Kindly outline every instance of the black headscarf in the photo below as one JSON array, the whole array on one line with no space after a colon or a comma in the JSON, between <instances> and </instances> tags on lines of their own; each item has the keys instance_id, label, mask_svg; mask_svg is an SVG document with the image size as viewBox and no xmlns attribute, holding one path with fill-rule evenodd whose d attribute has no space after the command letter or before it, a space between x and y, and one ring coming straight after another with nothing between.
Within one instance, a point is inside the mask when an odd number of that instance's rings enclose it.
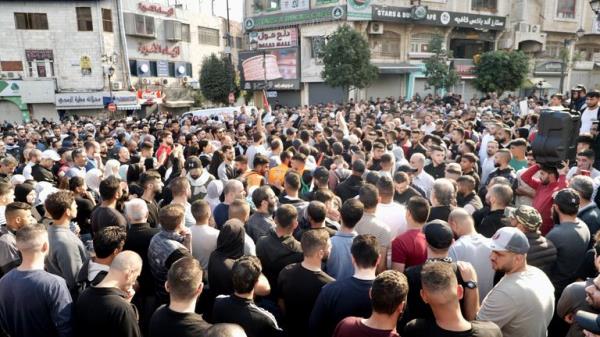
<instances>
[{"instance_id":1,"label":"black headscarf","mask_svg":"<svg viewBox=\"0 0 600 337\"><path fill-rule=\"evenodd\" d=\"M208 268L208 281L211 291L215 295L219 295L223 294L228 295L233 293L232 272L232 268L235 260L243 256L244 250L245 231L242 222L236 219L231 219L226 222L220 232L217 239L217 247L210 257Z\"/></svg>"},{"instance_id":2,"label":"black headscarf","mask_svg":"<svg viewBox=\"0 0 600 337\"><path fill-rule=\"evenodd\" d=\"M14 192L15 196L14 201L28 203L27 198L28 194L34 189L33 185L32 185L28 183L21 183L23 184L16 185L15 188Z\"/></svg>"}]
</instances>

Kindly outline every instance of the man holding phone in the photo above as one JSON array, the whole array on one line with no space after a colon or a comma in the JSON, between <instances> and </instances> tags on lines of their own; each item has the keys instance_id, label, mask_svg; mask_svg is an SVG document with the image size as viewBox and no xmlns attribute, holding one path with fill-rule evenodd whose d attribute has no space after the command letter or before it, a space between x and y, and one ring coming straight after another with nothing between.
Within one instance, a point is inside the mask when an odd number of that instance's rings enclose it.
<instances>
[{"instance_id":1,"label":"man holding phone","mask_svg":"<svg viewBox=\"0 0 600 337\"><path fill-rule=\"evenodd\" d=\"M575 175L583 175L590 176L594 179L600 176L600 171L594 168L593 166L595 159L595 155L594 151L590 149L586 149L578 153L576 157L576 166L572 167L568 172L566 176L568 181L572 179Z\"/></svg>"}]
</instances>

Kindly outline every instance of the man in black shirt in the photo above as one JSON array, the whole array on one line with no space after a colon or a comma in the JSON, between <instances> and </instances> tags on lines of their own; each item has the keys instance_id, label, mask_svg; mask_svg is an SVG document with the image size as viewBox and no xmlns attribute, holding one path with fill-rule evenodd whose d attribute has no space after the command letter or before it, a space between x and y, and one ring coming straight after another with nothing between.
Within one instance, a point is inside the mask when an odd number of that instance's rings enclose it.
<instances>
[{"instance_id":1,"label":"man in black shirt","mask_svg":"<svg viewBox=\"0 0 600 337\"><path fill-rule=\"evenodd\" d=\"M139 196L147 203L148 212L148 216L147 223L153 228L157 228L159 224L158 215L158 205L156 201L156 195L161 193L164 185L158 172L154 170L150 170L143 173L140 178L140 184L144 191L142 196Z\"/></svg>"},{"instance_id":2,"label":"man in black shirt","mask_svg":"<svg viewBox=\"0 0 600 337\"><path fill-rule=\"evenodd\" d=\"M97 231L105 227L112 226L118 226L126 228L127 222L125 218L116 208L117 200L121 198L123 192L120 179L114 176L110 176L100 182L99 189L100 195L102 199L102 203L91 213L91 222L92 236Z\"/></svg>"},{"instance_id":3,"label":"man in black shirt","mask_svg":"<svg viewBox=\"0 0 600 337\"><path fill-rule=\"evenodd\" d=\"M137 321L137 311L130 301L135 292L133 286L141 272L142 260L137 253L130 251L125 251L118 254L113 261L105 278L96 287L88 287L81 295L75 307L75 337L99 337L112 336L135 337L142 336Z\"/></svg>"},{"instance_id":4,"label":"man in black shirt","mask_svg":"<svg viewBox=\"0 0 600 337\"><path fill-rule=\"evenodd\" d=\"M257 241L256 248L256 255L260 260L264 270L265 275L269 281L272 289L271 294L276 295L277 289L277 279L279 274L283 268L290 264L302 261L302 251L301 244L292 235L298 224L297 218L298 214L295 207L289 204L283 204L276 210L275 217L276 227L270 231L268 235L262 237Z\"/></svg>"},{"instance_id":5,"label":"man in black shirt","mask_svg":"<svg viewBox=\"0 0 600 337\"><path fill-rule=\"evenodd\" d=\"M395 185L394 201L402 205L406 205L411 197L416 196L422 196L411 184L410 176L405 172L396 172L394 176L394 187Z\"/></svg>"},{"instance_id":6,"label":"man in black shirt","mask_svg":"<svg viewBox=\"0 0 600 337\"><path fill-rule=\"evenodd\" d=\"M223 295L216 298L213 310L213 319L214 323L232 323L239 324L244 330L248 337L263 337L282 336L283 332L279 327L273 315L267 311L257 306L253 301L254 293L254 289L260 277L262 268L259 259L253 256L244 256L235 261L232 270L232 277L234 292L232 295Z\"/></svg>"},{"instance_id":7,"label":"man in black shirt","mask_svg":"<svg viewBox=\"0 0 600 337\"><path fill-rule=\"evenodd\" d=\"M358 194L360 189L364 183L362 176L365 172L366 168L365 162L362 160L355 160L352 164L352 174L345 180L338 185L335 190L335 194L339 196L343 202L349 199L356 197Z\"/></svg>"},{"instance_id":8,"label":"man in black shirt","mask_svg":"<svg viewBox=\"0 0 600 337\"><path fill-rule=\"evenodd\" d=\"M304 257L302 262L289 265L280 272L277 285L278 293L278 303L285 317L286 329L290 337L295 337L308 336L308 323L311 312L317 298L323 286L335 280L321 270L322 261L327 258L330 248L328 233L324 230L307 230L302 236L301 244Z\"/></svg>"},{"instance_id":9,"label":"man in black shirt","mask_svg":"<svg viewBox=\"0 0 600 337\"><path fill-rule=\"evenodd\" d=\"M486 198L490 205L489 207L485 207L472 214L475 222L475 227L478 232L486 237L491 238L496 232L499 229L510 225L510 220L505 215L505 208L511 203L513 195L512 189L508 186L501 184L497 184L492 186L487 194Z\"/></svg>"},{"instance_id":10,"label":"man in black shirt","mask_svg":"<svg viewBox=\"0 0 600 337\"><path fill-rule=\"evenodd\" d=\"M203 320L201 316L195 313L196 302L203 289L202 277L203 271L198 261L191 257L185 257L174 263L169 270L167 278L166 289L169 294L170 302L168 306L164 305L157 309L152 318L150 324L150 337L169 337L173 336L182 337L193 337L202 336L211 326Z\"/></svg>"},{"instance_id":11,"label":"man in black shirt","mask_svg":"<svg viewBox=\"0 0 600 337\"><path fill-rule=\"evenodd\" d=\"M424 167L425 172L429 174L435 179L444 178L445 174L445 169L446 165L444 161L445 159L445 153L444 149L440 146L436 145L432 145L430 149L431 153L431 163Z\"/></svg>"},{"instance_id":12,"label":"man in black shirt","mask_svg":"<svg viewBox=\"0 0 600 337\"><path fill-rule=\"evenodd\" d=\"M458 283L455 272L450 264L440 261L434 261L424 265L421 271L422 297L424 302L428 303L433 312L434 318L424 319L417 319L410 321L404 330L403 337L419 337L423 336L434 337L442 336L447 337L501 337L502 333L498 326L491 322L471 321L464 318L462 314L459 301L466 290Z\"/></svg>"}]
</instances>

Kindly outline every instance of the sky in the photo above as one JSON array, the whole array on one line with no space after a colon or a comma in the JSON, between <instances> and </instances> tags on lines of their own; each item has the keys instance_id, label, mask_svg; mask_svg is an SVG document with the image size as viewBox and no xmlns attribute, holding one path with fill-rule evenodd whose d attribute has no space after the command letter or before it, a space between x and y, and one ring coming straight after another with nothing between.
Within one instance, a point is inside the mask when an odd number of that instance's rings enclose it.
<instances>
[{"instance_id":1,"label":"sky","mask_svg":"<svg viewBox=\"0 0 600 337\"><path fill-rule=\"evenodd\" d=\"M230 19L240 22L242 21L243 13L243 0L229 0L230 14ZM219 16L226 17L226 0L214 0L215 14ZM203 0L206 1L212 1L210 0Z\"/></svg>"}]
</instances>

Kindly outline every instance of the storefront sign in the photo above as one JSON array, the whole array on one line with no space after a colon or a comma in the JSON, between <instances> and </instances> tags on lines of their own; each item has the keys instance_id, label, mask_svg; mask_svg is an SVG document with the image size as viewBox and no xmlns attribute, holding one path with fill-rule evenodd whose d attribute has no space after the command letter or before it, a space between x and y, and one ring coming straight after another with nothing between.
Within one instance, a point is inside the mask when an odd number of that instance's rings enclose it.
<instances>
[{"instance_id":1,"label":"storefront sign","mask_svg":"<svg viewBox=\"0 0 600 337\"><path fill-rule=\"evenodd\" d=\"M80 58L80 60L79 65L83 76L92 74L92 66L90 57L86 55L85 55Z\"/></svg>"},{"instance_id":2,"label":"storefront sign","mask_svg":"<svg viewBox=\"0 0 600 337\"><path fill-rule=\"evenodd\" d=\"M309 8L310 1L308 0L281 0L280 3L280 9L282 12L286 12L302 10L308 10Z\"/></svg>"},{"instance_id":3,"label":"storefront sign","mask_svg":"<svg viewBox=\"0 0 600 337\"><path fill-rule=\"evenodd\" d=\"M139 104L148 105L158 104L162 103L163 95L161 91L159 90L152 90L148 89L144 90L140 89L137 92L137 99Z\"/></svg>"},{"instance_id":4,"label":"storefront sign","mask_svg":"<svg viewBox=\"0 0 600 337\"><path fill-rule=\"evenodd\" d=\"M138 52L144 55L155 54L160 54L167 55L173 58L179 57L181 51L179 46L175 46L170 48L167 46L163 46L159 43L153 42L155 43L143 44L138 45Z\"/></svg>"},{"instance_id":5,"label":"storefront sign","mask_svg":"<svg viewBox=\"0 0 600 337\"><path fill-rule=\"evenodd\" d=\"M286 48L260 51L244 51L239 53L239 62L240 78L242 86L245 90L250 90L263 89L266 81L267 89L282 90L298 90L300 85L299 74L298 48Z\"/></svg>"},{"instance_id":6,"label":"storefront sign","mask_svg":"<svg viewBox=\"0 0 600 337\"><path fill-rule=\"evenodd\" d=\"M27 61L42 60L53 60L53 51L51 50L25 50L26 58Z\"/></svg>"},{"instance_id":7,"label":"storefront sign","mask_svg":"<svg viewBox=\"0 0 600 337\"><path fill-rule=\"evenodd\" d=\"M372 0L348 0L347 11L347 19L350 21L370 21L372 17L372 11L371 4Z\"/></svg>"},{"instance_id":8,"label":"storefront sign","mask_svg":"<svg viewBox=\"0 0 600 337\"><path fill-rule=\"evenodd\" d=\"M505 29L506 23L506 18L499 16L474 14L433 10L429 10L424 14L423 18L416 19L411 7L372 6L372 20L377 21L404 22L417 24L443 26L496 30L501 30Z\"/></svg>"},{"instance_id":9,"label":"storefront sign","mask_svg":"<svg viewBox=\"0 0 600 337\"><path fill-rule=\"evenodd\" d=\"M534 70L534 74L552 74L557 75L561 73L562 65L563 64L559 61L551 61L547 62L541 62L536 64Z\"/></svg>"},{"instance_id":10,"label":"storefront sign","mask_svg":"<svg viewBox=\"0 0 600 337\"><path fill-rule=\"evenodd\" d=\"M456 59L454 60L453 61L454 67L457 73L461 78L465 79L474 78L475 76L474 72L475 68L475 65L473 61L468 59Z\"/></svg>"},{"instance_id":11,"label":"storefront sign","mask_svg":"<svg viewBox=\"0 0 600 337\"><path fill-rule=\"evenodd\" d=\"M142 12L152 12L154 13L166 15L168 17L172 16L175 12L173 7L163 7L159 4L147 3L142 2L138 3L138 9Z\"/></svg>"},{"instance_id":12,"label":"storefront sign","mask_svg":"<svg viewBox=\"0 0 600 337\"><path fill-rule=\"evenodd\" d=\"M286 48L293 47L297 46L298 42L298 32L297 28L285 28L283 29L271 30L259 32L250 32L249 36L251 45L255 41L258 45L258 49L263 49Z\"/></svg>"},{"instance_id":13,"label":"storefront sign","mask_svg":"<svg viewBox=\"0 0 600 337\"><path fill-rule=\"evenodd\" d=\"M73 109L77 108L84 109L90 109L103 108L103 98L106 93L100 92L95 92L93 93L57 93L55 97L55 104L58 109Z\"/></svg>"},{"instance_id":14,"label":"storefront sign","mask_svg":"<svg viewBox=\"0 0 600 337\"><path fill-rule=\"evenodd\" d=\"M20 96L21 95L20 90L20 81L0 81L0 97L16 96Z\"/></svg>"},{"instance_id":15,"label":"storefront sign","mask_svg":"<svg viewBox=\"0 0 600 337\"><path fill-rule=\"evenodd\" d=\"M135 92L130 92L125 91L121 92L113 92L113 102L119 106L120 105L134 105L138 103L137 96Z\"/></svg>"},{"instance_id":16,"label":"storefront sign","mask_svg":"<svg viewBox=\"0 0 600 337\"><path fill-rule=\"evenodd\" d=\"M157 68L157 76L162 77L168 77L169 75L169 62L164 60L160 60L156 62Z\"/></svg>"},{"instance_id":17,"label":"storefront sign","mask_svg":"<svg viewBox=\"0 0 600 337\"><path fill-rule=\"evenodd\" d=\"M246 31L282 26L309 23L314 23L339 20L343 19L345 16L345 7L339 6L333 7L326 7L292 13L285 13L245 18L244 23L244 27Z\"/></svg>"}]
</instances>

